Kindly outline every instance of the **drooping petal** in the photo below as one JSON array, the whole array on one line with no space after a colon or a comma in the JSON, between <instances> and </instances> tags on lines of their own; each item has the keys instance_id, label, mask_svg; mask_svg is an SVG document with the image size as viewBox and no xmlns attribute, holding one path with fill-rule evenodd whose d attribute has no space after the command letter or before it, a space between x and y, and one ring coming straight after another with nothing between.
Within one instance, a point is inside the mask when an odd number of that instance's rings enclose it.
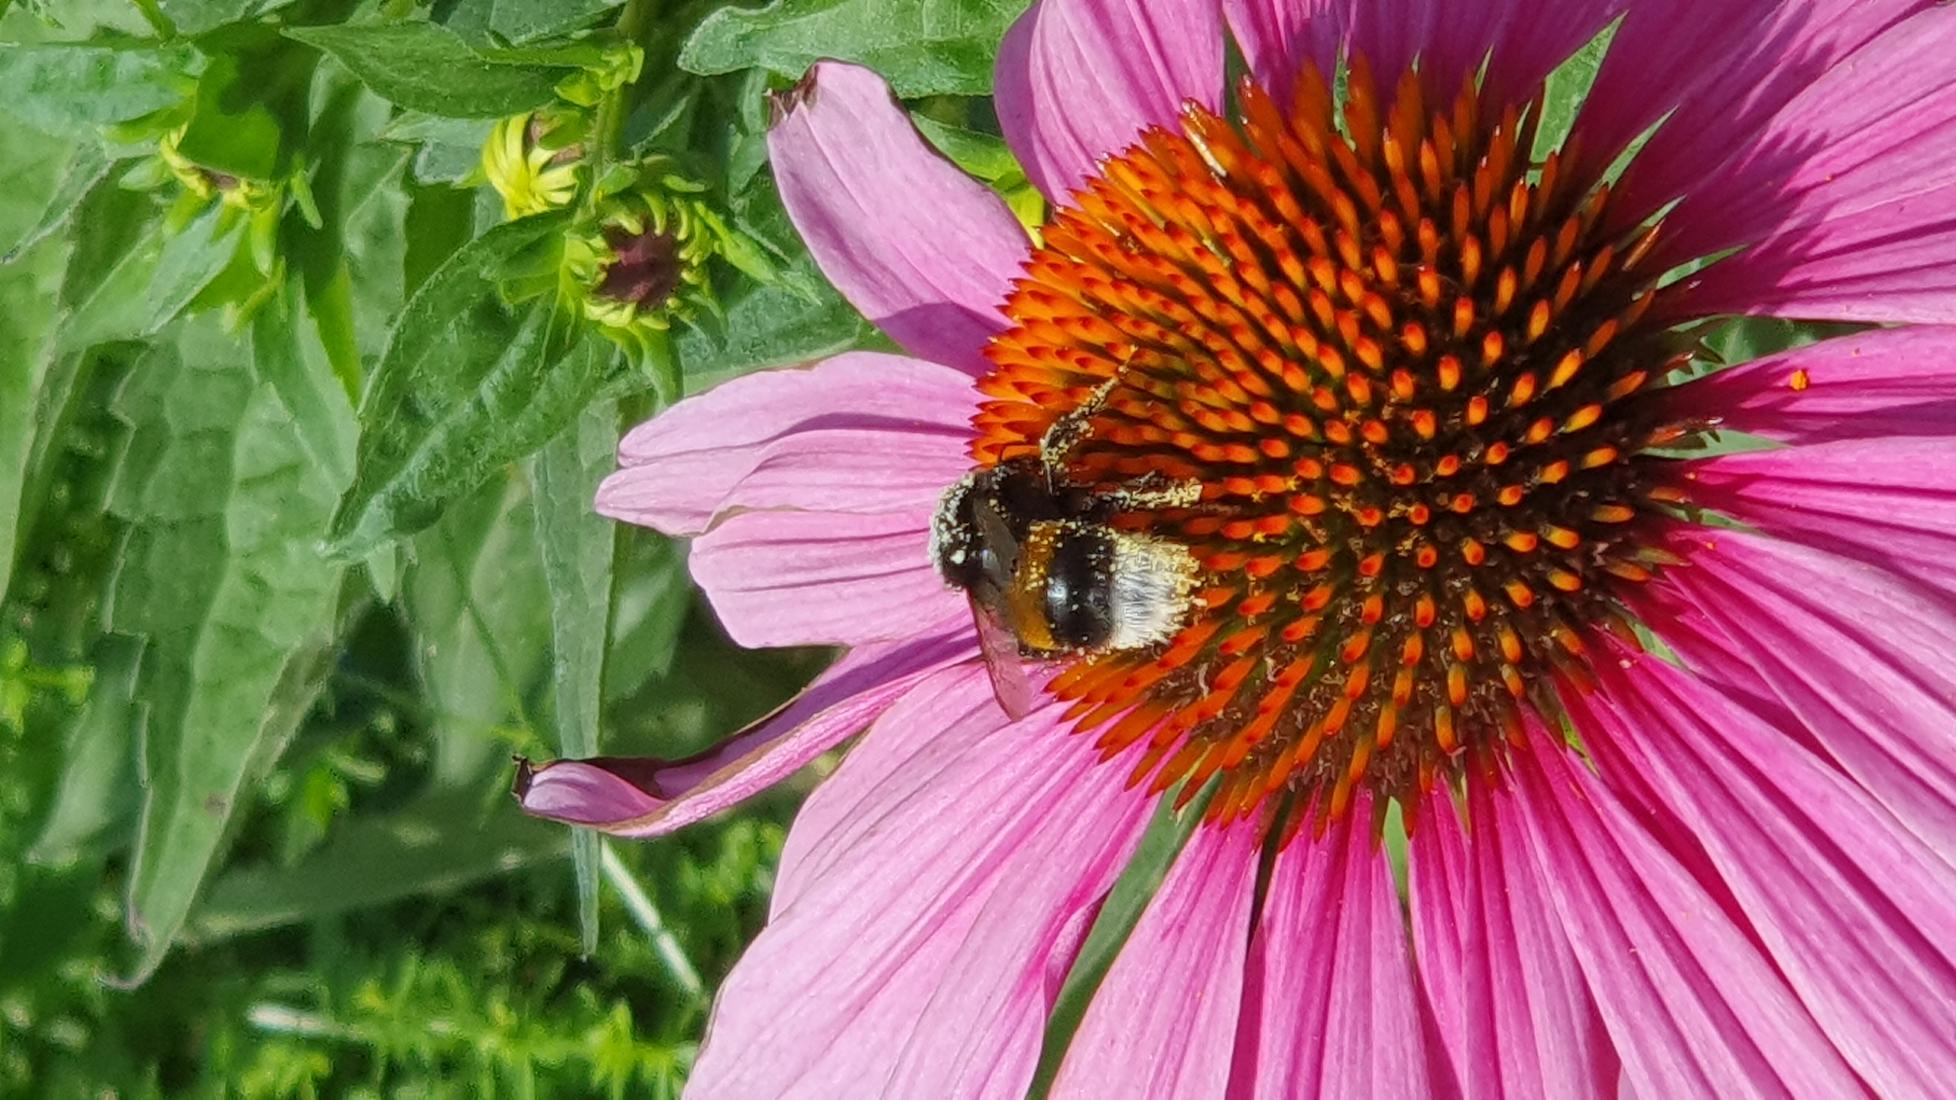
<instances>
[{"instance_id":1,"label":"drooping petal","mask_svg":"<svg viewBox=\"0 0 1956 1100\"><path fill-rule=\"evenodd\" d=\"M1808 84L1716 172L1692 165L1696 178L1682 204L1665 218L1671 259L1680 260L1737 244L1748 246L1687 280L1683 292L1696 313L1770 313L1876 322L1956 320L1956 139L1956 29L1956 12L1937 7L1894 25Z\"/></svg>"},{"instance_id":2,"label":"drooping petal","mask_svg":"<svg viewBox=\"0 0 1956 1100\"><path fill-rule=\"evenodd\" d=\"M933 671L976 655L967 621L960 617L901 643L865 646L848 653L781 710L701 755L680 761L626 758L563 760L521 769L515 793L527 813L627 836L646 837L662 835L722 811L775 784L864 727Z\"/></svg>"},{"instance_id":3,"label":"drooping petal","mask_svg":"<svg viewBox=\"0 0 1956 1100\"><path fill-rule=\"evenodd\" d=\"M1865 565L1782 541L1726 530L1704 530L1681 538L1674 548L1689 555L1690 565L1664 572L1659 582L1723 634L1676 630L1659 609L1643 612L1666 642L1697 667L1752 666L1762 684L1812 732L1811 743L1956 866L1956 675L1947 658L1956 648L1956 617L1925 600L1920 591Z\"/></svg>"},{"instance_id":4,"label":"drooping petal","mask_svg":"<svg viewBox=\"0 0 1956 1100\"><path fill-rule=\"evenodd\" d=\"M1080 932L1144 830L1150 806L1124 787L1124 769L1099 765L1089 739L1069 737L1052 707L1010 725L992 707L984 671L969 667L933 679L927 690L965 703L967 716L937 730L878 731L877 739L933 742L859 808L868 827L852 840L848 854L803 877L795 895L751 946L723 985L687 1095L703 1100L767 1100L778 1097L943 1098L954 1100L1017 1100L1033 1073L1047 1008L1080 940Z\"/></svg>"},{"instance_id":5,"label":"drooping petal","mask_svg":"<svg viewBox=\"0 0 1956 1100\"><path fill-rule=\"evenodd\" d=\"M1389 860L1372 836L1370 799L1361 796L1321 839L1298 838L1276 856L1253 948L1251 983L1233 1097L1278 1100L1299 1097L1425 1098L1433 1094L1404 922Z\"/></svg>"},{"instance_id":6,"label":"drooping petal","mask_svg":"<svg viewBox=\"0 0 1956 1100\"><path fill-rule=\"evenodd\" d=\"M1151 124L1175 128L1183 102L1191 99L1215 109L1223 92L1224 40L1221 15L1215 4L1194 0L1039 0L1011 27L1001 44L996 70L996 107L1002 131L1033 183L1054 203L1064 203L1074 188L1095 173L1099 158L1125 151Z\"/></svg>"},{"instance_id":7,"label":"drooping petal","mask_svg":"<svg viewBox=\"0 0 1956 1100\"><path fill-rule=\"evenodd\" d=\"M1674 408L1686 415L1717 417L1725 427L1791 443L1813 443L1894 435L1956 436L1956 327L1925 325L1867 332L1831 339L1723 370L1676 389Z\"/></svg>"},{"instance_id":8,"label":"drooping petal","mask_svg":"<svg viewBox=\"0 0 1956 1100\"><path fill-rule=\"evenodd\" d=\"M970 465L964 447L977 397L968 375L940 365L893 355L860 351L835 357L806 368L773 370L738 378L680 403L627 433L618 450L621 469L605 480L596 499L600 513L680 537L703 534L717 513L732 508L796 508L832 512L887 512L927 506Z\"/></svg>"},{"instance_id":9,"label":"drooping petal","mask_svg":"<svg viewBox=\"0 0 1956 1100\"><path fill-rule=\"evenodd\" d=\"M1604 778L1626 767L1654 785L1704 847L1786 980L1841 1054L1879 1096L1934 1095L1956 1074L1956 957L1943 934L1956 923L1956 874L1845 778L1703 683L1658 659L1618 652L1596 663L1600 691L1568 700L1584 728L1605 733L1617 753L1597 758Z\"/></svg>"},{"instance_id":10,"label":"drooping petal","mask_svg":"<svg viewBox=\"0 0 1956 1100\"><path fill-rule=\"evenodd\" d=\"M1107 1097L1175 1097L1179 1100L1220 1100L1228 1083L1241 996L1250 914L1261 847L1261 830L1253 822L1239 822L1225 829L1199 825L1130 935L1093 998L1070 1045L1050 1095L1055 1100L1102 1100Z\"/></svg>"},{"instance_id":11,"label":"drooping petal","mask_svg":"<svg viewBox=\"0 0 1956 1100\"><path fill-rule=\"evenodd\" d=\"M916 633L917 625L952 618L968 606L964 595L947 587L930 561L927 549L931 508L901 513L855 514L794 511L751 511L731 515L695 542L689 564L695 580L706 593L727 633L742 646L850 645L904 638Z\"/></svg>"},{"instance_id":12,"label":"drooping petal","mask_svg":"<svg viewBox=\"0 0 1956 1100\"><path fill-rule=\"evenodd\" d=\"M1767 532L1887 568L1898 575L1930 582L1956 598L1956 440L1900 437L1733 454L1693 464L1687 475L1694 502Z\"/></svg>"},{"instance_id":13,"label":"drooping petal","mask_svg":"<svg viewBox=\"0 0 1956 1100\"><path fill-rule=\"evenodd\" d=\"M1537 726L1527 749L1515 754L1516 798L1495 804L1504 834L1523 837L1620 1056L1630 1086L1638 1096L1833 1097L1859 1094L1860 1084L1760 951L1728 914L1602 783L1573 763L1559 742Z\"/></svg>"},{"instance_id":14,"label":"drooping petal","mask_svg":"<svg viewBox=\"0 0 1956 1100\"><path fill-rule=\"evenodd\" d=\"M981 347L1007 323L999 309L1029 250L1028 236L997 194L965 174L926 144L881 77L866 69L832 60L817 63L785 101L781 117L769 134L770 159L783 202L826 277L872 322L913 354L979 374L986 369Z\"/></svg>"},{"instance_id":15,"label":"drooping petal","mask_svg":"<svg viewBox=\"0 0 1956 1100\"><path fill-rule=\"evenodd\" d=\"M1625 174L1613 214L1628 223L1640 219L1693 186L1755 134L1793 98L1870 39L1931 0L1642 0L1629 6L1580 113L1575 133L1589 159L1605 165L1651 125L1665 119ZM1684 241L1694 255L1719 248L1697 250L1703 242ZM1747 207L1759 206L1759 196L1748 196Z\"/></svg>"},{"instance_id":16,"label":"drooping petal","mask_svg":"<svg viewBox=\"0 0 1956 1100\"><path fill-rule=\"evenodd\" d=\"M1463 1097L1493 1100L1615 1097L1621 1067L1522 837L1505 835L1494 802L1515 796L1477 777L1470 780L1467 829L1443 791L1430 799L1410 842L1411 906L1422 974L1441 1034L1451 1052Z\"/></svg>"}]
</instances>

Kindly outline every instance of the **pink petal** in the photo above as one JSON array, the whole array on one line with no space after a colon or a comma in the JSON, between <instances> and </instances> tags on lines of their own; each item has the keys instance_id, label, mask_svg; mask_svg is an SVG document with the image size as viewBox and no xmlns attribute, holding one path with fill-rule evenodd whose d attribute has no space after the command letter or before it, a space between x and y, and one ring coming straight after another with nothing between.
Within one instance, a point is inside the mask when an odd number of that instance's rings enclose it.
<instances>
[{"instance_id":1,"label":"pink petal","mask_svg":"<svg viewBox=\"0 0 1956 1100\"><path fill-rule=\"evenodd\" d=\"M970 667L948 669L918 690L908 692L878 718L858 745L803 803L783 847L771 901L771 912L777 915L831 870L854 860L857 849L884 827L879 808L898 792L926 783L965 751L963 729L982 733L1007 724L993 698L975 689Z\"/></svg>"},{"instance_id":2,"label":"pink petal","mask_svg":"<svg viewBox=\"0 0 1956 1100\"><path fill-rule=\"evenodd\" d=\"M1237 1024L1262 831L1255 822L1239 822L1225 829L1200 824L1140 919L1093 998L1067 1053L1051 1092L1052 1100L1103 1100L1110 1097L1174 1097L1178 1100L1220 1100L1227 1085Z\"/></svg>"},{"instance_id":3,"label":"pink petal","mask_svg":"<svg viewBox=\"0 0 1956 1100\"><path fill-rule=\"evenodd\" d=\"M1223 0L1223 7L1231 33L1244 54L1254 77L1282 103L1287 102L1293 81L1307 59L1328 79L1337 67L1341 47L1351 29L1356 0Z\"/></svg>"},{"instance_id":4,"label":"pink petal","mask_svg":"<svg viewBox=\"0 0 1956 1100\"><path fill-rule=\"evenodd\" d=\"M1390 863L1373 837L1370 801L1362 796L1322 839L1298 838L1276 855L1252 952L1249 1001L1233 1097L1282 1099L1295 1096L1421 1098L1433 1095L1405 929ZM1179 1095L1167 1092L1135 1092L1122 1095Z\"/></svg>"},{"instance_id":5,"label":"pink petal","mask_svg":"<svg viewBox=\"0 0 1956 1100\"><path fill-rule=\"evenodd\" d=\"M1956 870L1938 860L1845 778L1703 683L1655 658L1620 654L1596 663L1601 689L1594 698L1569 700L1585 729L1605 732L1629 768L1655 785L1704 846L1788 982L1840 1052L1879 1095L1932 1095L1956 1075L1956 957L1939 945L1956 922ZM1598 757L1606 779L1615 759Z\"/></svg>"},{"instance_id":6,"label":"pink petal","mask_svg":"<svg viewBox=\"0 0 1956 1100\"><path fill-rule=\"evenodd\" d=\"M1658 584L1697 610L1718 632L1679 631L1658 612L1638 608L1666 641L1695 666L1714 669L1750 665L1775 699L1812 731L1811 744L1956 865L1956 674L1947 657L1956 651L1956 617L1880 571L1825 553L1739 532L1701 530L1697 538L1674 545L1691 563L1664 573Z\"/></svg>"},{"instance_id":7,"label":"pink petal","mask_svg":"<svg viewBox=\"0 0 1956 1100\"><path fill-rule=\"evenodd\" d=\"M1057 204L1094 173L1100 158L1125 151L1149 125L1176 127L1183 102L1190 99L1215 109L1223 91L1224 41L1221 16L1215 5L1197 0L1040 0L1009 29L1000 47L996 71L996 107L1002 131L1033 183Z\"/></svg>"},{"instance_id":8,"label":"pink petal","mask_svg":"<svg viewBox=\"0 0 1956 1100\"><path fill-rule=\"evenodd\" d=\"M775 784L864 727L934 671L976 657L968 623L960 618L900 644L861 647L845 655L781 710L703 754L680 761L619 757L558 761L520 769L515 793L524 812L636 838L662 835L722 811Z\"/></svg>"},{"instance_id":9,"label":"pink petal","mask_svg":"<svg viewBox=\"0 0 1956 1100\"><path fill-rule=\"evenodd\" d=\"M1947 321L1956 318L1956 204L1956 64L1956 13L1936 9L1894 25L1817 78L1809 76L1798 94L1715 172L1694 164L1696 179L1682 204L1665 218L1674 261L1739 244L1751 246L1688 280L1691 305L1703 313L1761 312L1870 321ZM1855 21L1876 19L1893 5L1861 4Z\"/></svg>"},{"instance_id":10,"label":"pink petal","mask_svg":"<svg viewBox=\"0 0 1956 1100\"><path fill-rule=\"evenodd\" d=\"M1956 439L1892 438L1734 454L1693 464L1686 474L1694 502L1767 532L1887 568L1901 576L1925 580L1956 596Z\"/></svg>"},{"instance_id":11,"label":"pink petal","mask_svg":"<svg viewBox=\"0 0 1956 1100\"><path fill-rule=\"evenodd\" d=\"M1703 182L1708 172L1761 130L1788 102L1867 41L1929 0L1645 0L1629 5L1582 110L1576 132L1589 157L1600 166L1608 163L1637 136L1669 114L1626 172L1613 214L1628 225ZM1694 257L1719 249L1718 243L1674 233L1672 239ZM1765 205L1749 194L1743 208L1729 208L1734 215Z\"/></svg>"},{"instance_id":12,"label":"pink petal","mask_svg":"<svg viewBox=\"0 0 1956 1100\"><path fill-rule=\"evenodd\" d=\"M768 137L771 161L783 202L822 270L842 294L888 335L914 354L980 375L988 368L981 349L1006 323L999 309L1030 250L1027 235L997 194L964 174L923 141L883 80L865 68L834 61L818 62L785 102L785 110Z\"/></svg>"},{"instance_id":13,"label":"pink petal","mask_svg":"<svg viewBox=\"0 0 1956 1100\"><path fill-rule=\"evenodd\" d=\"M1452 99L1467 78L1480 71L1483 59L1488 59L1484 96L1498 106L1532 97L1541 81L1629 5L1628 0L1395 0L1395 2L1354 2L1349 46L1368 60L1381 91L1389 92L1417 55L1427 95Z\"/></svg>"},{"instance_id":14,"label":"pink petal","mask_svg":"<svg viewBox=\"0 0 1956 1100\"><path fill-rule=\"evenodd\" d=\"M858 808L866 825L847 854L807 877L748 950L722 987L687 1095L706 1100L809 1096L1013 1100L1023 1095L1036 1063L1045 1016L1085 926L1144 830L1150 802L1125 789L1125 769L1099 765L1090 741L1061 731L1055 707L1010 725L991 708L985 674L975 667L941 674L925 690L964 701L966 717L939 729L876 731L856 752L881 753L892 741L933 743Z\"/></svg>"},{"instance_id":15,"label":"pink petal","mask_svg":"<svg viewBox=\"0 0 1956 1100\"><path fill-rule=\"evenodd\" d=\"M1687 415L1717 416L1725 427L1793 443L1810 443L1891 435L1956 435L1956 327L1915 326L1867 332L1833 339L1723 370L1675 390L1675 408Z\"/></svg>"},{"instance_id":16,"label":"pink petal","mask_svg":"<svg viewBox=\"0 0 1956 1100\"><path fill-rule=\"evenodd\" d=\"M886 512L928 506L971 465L965 451L977 397L967 374L935 364L882 353L854 352L804 368L772 370L738 378L682 402L632 430L619 445L620 470L605 481L597 496L597 510L606 515L682 537L703 534L717 513L734 507Z\"/></svg>"},{"instance_id":17,"label":"pink petal","mask_svg":"<svg viewBox=\"0 0 1956 1100\"><path fill-rule=\"evenodd\" d=\"M1431 0L1451 19L1451 26L1429 50L1444 50L1447 36L1479 45L1484 39L1493 53L1487 71L1487 84L1496 101L1532 95L1547 76L1624 12L1637 6L1630 0L1486 0L1463 4L1442 0ZM1435 83L1435 87L1457 89L1462 78L1479 66L1479 48L1456 54L1451 74L1436 68L1437 75L1451 75L1451 83ZM1499 27L1498 37L1488 28Z\"/></svg>"},{"instance_id":18,"label":"pink petal","mask_svg":"<svg viewBox=\"0 0 1956 1100\"><path fill-rule=\"evenodd\" d=\"M1307 60L1328 76L1335 71L1343 44L1365 57L1380 91L1389 96L1416 54L1427 95L1451 98L1492 52L1483 93L1498 104L1532 95L1541 81L1629 5L1629 0L1398 0L1386 4L1353 0L1223 0L1229 25L1259 82L1284 102L1297 73Z\"/></svg>"},{"instance_id":19,"label":"pink petal","mask_svg":"<svg viewBox=\"0 0 1956 1100\"><path fill-rule=\"evenodd\" d=\"M935 623L969 612L965 595L947 587L929 559L927 531L933 509L921 508L906 513L854 514L783 511L742 512L729 517L695 542L689 568L730 636L742 646L850 645L911 637L920 623Z\"/></svg>"},{"instance_id":20,"label":"pink petal","mask_svg":"<svg viewBox=\"0 0 1956 1100\"><path fill-rule=\"evenodd\" d=\"M1625 1066L1628 1082L1638 1096L1859 1096L1861 1086L1748 935L1609 789L1572 761L1558 742L1537 726L1529 749L1515 753L1516 798L1495 804L1503 839L1516 847L1506 859L1532 851L1538 873ZM1584 740L1604 736L1592 729Z\"/></svg>"},{"instance_id":21,"label":"pink petal","mask_svg":"<svg viewBox=\"0 0 1956 1100\"><path fill-rule=\"evenodd\" d=\"M1469 780L1469 830L1464 828L1446 792L1431 797L1412 836L1409 859L1413 921L1429 997L1467 1098L1560 1100L1564 1098L1614 1096L1622 1069L1532 860L1519 839L1504 836L1496 802L1513 800L1513 793L1478 780Z\"/></svg>"}]
</instances>

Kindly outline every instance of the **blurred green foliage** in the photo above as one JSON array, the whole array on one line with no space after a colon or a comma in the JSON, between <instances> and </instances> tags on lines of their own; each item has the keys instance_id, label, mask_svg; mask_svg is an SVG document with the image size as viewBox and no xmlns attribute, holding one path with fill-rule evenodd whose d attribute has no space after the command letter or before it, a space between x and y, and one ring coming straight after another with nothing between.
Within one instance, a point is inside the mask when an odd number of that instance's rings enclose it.
<instances>
[{"instance_id":1,"label":"blurred green foliage","mask_svg":"<svg viewBox=\"0 0 1956 1100\"><path fill-rule=\"evenodd\" d=\"M728 644L686 578L683 546L594 517L588 503L622 430L677 396L745 372L880 341L821 278L783 213L765 165L766 93L786 86L798 51L841 55L871 27L921 92L981 92L999 30L1024 4L955 0L924 14L962 34L906 53L882 0L851 0L723 13L718 3L580 0L25 0L0 10L0 687L0 1096L671 1096L682 1084L715 984L760 924L786 821L806 780L658 845L611 844L522 817L507 796L512 754L693 753L774 707L823 665L825 653L747 653ZM592 232L603 196L698 220L698 310L663 319L650 301L632 340L602 330L562 257L567 235ZM483 147L497 118L535 111L578 137L570 202L514 223L485 179ZM931 111L949 126L986 125L982 100L938 98Z\"/></svg>"}]
</instances>

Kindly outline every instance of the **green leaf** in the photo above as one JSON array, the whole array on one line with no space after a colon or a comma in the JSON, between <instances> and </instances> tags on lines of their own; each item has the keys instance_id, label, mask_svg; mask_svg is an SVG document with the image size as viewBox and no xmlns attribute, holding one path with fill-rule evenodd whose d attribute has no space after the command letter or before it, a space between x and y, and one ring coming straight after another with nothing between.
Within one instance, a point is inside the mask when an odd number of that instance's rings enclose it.
<instances>
[{"instance_id":1,"label":"green leaf","mask_svg":"<svg viewBox=\"0 0 1956 1100\"><path fill-rule=\"evenodd\" d=\"M284 33L332 55L381 96L401 106L441 116L491 118L518 113L542 105L552 98L554 84L572 70L566 66L521 63L508 55L492 62L449 29L423 21L378 25L287 28Z\"/></svg>"},{"instance_id":2,"label":"green leaf","mask_svg":"<svg viewBox=\"0 0 1956 1100\"><path fill-rule=\"evenodd\" d=\"M179 33L185 35L198 35L227 24L238 22L257 13L289 4L293 0L158 0L158 6L174 25Z\"/></svg>"},{"instance_id":3,"label":"green leaf","mask_svg":"<svg viewBox=\"0 0 1956 1100\"><path fill-rule=\"evenodd\" d=\"M0 102L6 103L8 119L71 139L97 126L128 121L181 103L194 90L197 54L187 46L145 47L54 43L38 45L0 45Z\"/></svg>"},{"instance_id":4,"label":"green leaf","mask_svg":"<svg viewBox=\"0 0 1956 1100\"><path fill-rule=\"evenodd\" d=\"M28 857L34 862L57 863L72 859L134 822L139 806L140 785L135 748L142 740L145 709L135 695L142 644L134 639L105 637L90 658L94 673L86 705L65 734L59 751L62 761L54 796Z\"/></svg>"},{"instance_id":5,"label":"green leaf","mask_svg":"<svg viewBox=\"0 0 1956 1100\"><path fill-rule=\"evenodd\" d=\"M1001 137L942 122L925 115L913 113L912 119L919 130L935 147L967 173L988 182L995 182L1014 175L1023 175L1018 161Z\"/></svg>"},{"instance_id":6,"label":"green leaf","mask_svg":"<svg viewBox=\"0 0 1956 1100\"><path fill-rule=\"evenodd\" d=\"M434 785L484 794L483 781L506 774L511 752L533 750L529 697L546 672L551 621L530 496L521 478L504 478L458 500L441 521L409 542L413 562L402 597L414 631L419 671L429 706L428 725L435 741ZM483 808L490 814L511 812L507 800L499 797Z\"/></svg>"},{"instance_id":7,"label":"green leaf","mask_svg":"<svg viewBox=\"0 0 1956 1100\"><path fill-rule=\"evenodd\" d=\"M702 389L725 379L772 366L802 363L870 344L880 338L855 309L824 283L806 281L814 272L812 261L802 260L783 283L768 285L745 284L724 299L725 322L680 331L675 343L690 389Z\"/></svg>"},{"instance_id":8,"label":"green leaf","mask_svg":"<svg viewBox=\"0 0 1956 1100\"><path fill-rule=\"evenodd\" d=\"M10 138L0 175L0 250L0 267L13 262L28 249L66 226L90 191L107 176L114 164L100 146L90 141L70 148L65 142L48 142L43 156L15 157L15 153L24 147L40 145L29 132L20 132Z\"/></svg>"},{"instance_id":9,"label":"green leaf","mask_svg":"<svg viewBox=\"0 0 1956 1100\"><path fill-rule=\"evenodd\" d=\"M57 346L62 351L80 350L94 344L153 335L191 305L236 256L242 222L224 217L225 207L216 203L176 233L171 233L146 196L122 196L105 180L82 206L76 250L61 294L68 311ZM92 211L104 211L99 221Z\"/></svg>"},{"instance_id":10,"label":"green leaf","mask_svg":"<svg viewBox=\"0 0 1956 1100\"><path fill-rule=\"evenodd\" d=\"M692 605L692 589L683 544L642 528L622 524L617 530L619 543L615 573L611 639L606 659L604 693L606 704L631 697L652 677L666 675L672 666L675 650Z\"/></svg>"},{"instance_id":11,"label":"green leaf","mask_svg":"<svg viewBox=\"0 0 1956 1100\"><path fill-rule=\"evenodd\" d=\"M611 470L618 437L617 408L609 401L591 406L574 425L536 455L532 464L538 542L551 604L554 700L558 750L566 757L585 757L598 755L602 683L612 586L614 525L594 512L592 504L599 481ZM597 942L598 837L593 831L577 830L573 842L579 914L585 953L594 952Z\"/></svg>"},{"instance_id":12,"label":"green leaf","mask_svg":"<svg viewBox=\"0 0 1956 1100\"><path fill-rule=\"evenodd\" d=\"M504 464L524 458L554 436L595 396L614 357L611 345L585 335L582 326L556 313L549 299L513 309L500 298L499 282L535 244L561 229L561 219L537 217L499 226L459 251L421 287L402 314L361 409L364 429L356 479L335 520L333 553L343 558L363 556L383 542L429 526L452 499L480 484Z\"/></svg>"},{"instance_id":13,"label":"green leaf","mask_svg":"<svg viewBox=\"0 0 1956 1100\"><path fill-rule=\"evenodd\" d=\"M266 718L291 666L330 637L339 575L317 551L340 486L294 430L306 408L294 408L276 376L292 368L291 327L274 303L243 348L208 319L185 324L174 341L156 344L137 366L115 407L134 429L110 506L128 525L105 616L112 632L147 639L138 688L149 710L143 753L146 793L128 895L130 929L141 951L134 978L152 973L182 927L241 795L241 785L262 739L278 735ZM335 386L329 376L310 385L321 392Z\"/></svg>"},{"instance_id":14,"label":"green leaf","mask_svg":"<svg viewBox=\"0 0 1956 1100\"><path fill-rule=\"evenodd\" d=\"M447 14L443 25L462 34L489 33L511 42L521 43L582 28L589 25L597 15L621 5L625 0L461 0Z\"/></svg>"},{"instance_id":15,"label":"green leaf","mask_svg":"<svg viewBox=\"0 0 1956 1100\"><path fill-rule=\"evenodd\" d=\"M831 58L861 63L881 73L900 97L940 94L982 95L991 92L994 55L1003 33L1027 6L1027 0L777 0L761 10L724 7L704 19L681 50L680 66L706 76L760 66L796 80L817 60Z\"/></svg>"},{"instance_id":16,"label":"green leaf","mask_svg":"<svg viewBox=\"0 0 1956 1100\"><path fill-rule=\"evenodd\" d=\"M0 301L15 303L13 308L0 310L0 603L8 592L22 531L23 496L37 437L36 413L47 372L53 360L54 310L33 306L56 298L69 251L64 240L48 240L29 251L21 262L0 269ZM0 220L0 232L12 228Z\"/></svg>"},{"instance_id":17,"label":"green leaf","mask_svg":"<svg viewBox=\"0 0 1956 1100\"><path fill-rule=\"evenodd\" d=\"M487 139L491 123L482 119L454 119L418 112L406 112L397 116L381 134L383 140L408 144L416 148L413 171L415 179L423 183L459 183L479 170L483 146Z\"/></svg>"},{"instance_id":18,"label":"green leaf","mask_svg":"<svg viewBox=\"0 0 1956 1100\"><path fill-rule=\"evenodd\" d=\"M562 828L513 812L494 814L475 828L459 829L456 824L479 814L479 798L451 790L424 798L407 809L391 814L356 819L342 828L327 843L294 867L257 863L225 872L215 883L190 925L189 939L207 941L410 898L438 895L536 863L563 858L566 841Z\"/></svg>"},{"instance_id":19,"label":"green leaf","mask_svg":"<svg viewBox=\"0 0 1956 1100\"><path fill-rule=\"evenodd\" d=\"M1534 155L1539 161L1561 145L1567 137L1583 102L1586 98L1616 30L1616 24L1610 24L1551 72L1545 81L1543 111L1534 146Z\"/></svg>"}]
</instances>

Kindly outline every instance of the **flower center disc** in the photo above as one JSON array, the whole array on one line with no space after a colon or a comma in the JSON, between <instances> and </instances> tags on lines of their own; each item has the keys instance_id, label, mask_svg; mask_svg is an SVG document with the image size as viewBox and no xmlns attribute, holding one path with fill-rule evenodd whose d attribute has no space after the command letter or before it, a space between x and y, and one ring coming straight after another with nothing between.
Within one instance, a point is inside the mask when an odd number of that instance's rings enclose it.
<instances>
[{"instance_id":1,"label":"flower center disc","mask_svg":"<svg viewBox=\"0 0 1956 1100\"><path fill-rule=\"evenodd\" d=\"M1108 754L1145 741L1134 780L1191 794L1220 774L1210 817L1227 821L1295 792L1320 816L1342 814L1356 784L1402 800L1519 737L1523 707L1554 715L1554 680L1586 683L1586 636L1600 626L1633 637L1613 590L1648 578L1660 557L1648 535L1679 496L1669 460L1648 452L1691 433L1656 395L1659 381L1690 356L1655 316L1657 271L1645 269L1657 226L1625 234L1608 228L1609 189L1560 152L1530 164L1538 104L1494 110L1471 84L1432 110L1415 72L1400 81L1388 114L1360 58L1352 59L1342 115L1320 73L1303 72L1288 112L1252 81L1240 86L1235 124L1191 104L1180 134L1154 128L1054 216L1006 307L1015 325L993 341L972 454L981 465L1037 453L1045 428L1111 377L1119 380L1067 465L1078 484L1112 487L1152 472L1203 484L1198 506L1122 514L1114 522L1187 544L1206 573L1190 623L1165 647L1081 656L1052 683L1078 729L1095 731Z\"/></svg>"}]
</instances>

